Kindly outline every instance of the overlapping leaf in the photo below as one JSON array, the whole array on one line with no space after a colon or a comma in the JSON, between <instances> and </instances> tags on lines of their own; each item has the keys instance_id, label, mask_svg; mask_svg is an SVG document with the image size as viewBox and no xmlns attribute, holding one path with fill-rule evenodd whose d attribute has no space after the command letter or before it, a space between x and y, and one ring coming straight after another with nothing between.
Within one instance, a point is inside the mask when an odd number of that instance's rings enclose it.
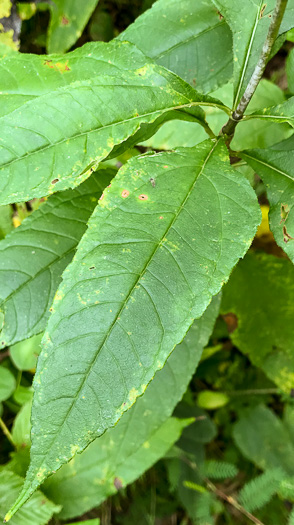
<instances>
[{"instance_id":1,"label":"overlapping leaf","mask_svg":"<svg viewBox=\"0 0 294 525\"><path fill-rule=\"evenodd\" d=\"M276 4L276 0L270 0L266 2L262 0L212 0L230 26L233 34L234 74L234 100L233 109L236 108L245 90L261 54L271 21L272 14ZM294 6L294 1L290 0L288 4L283 23L281 25L279 35L292 28L294 24L293 12Z\"/></svg>"},{"instance_id":2,"label":"overlapping leaf","mask_svg":"<svg viewBox=\"0 0 294 525\"><path fill-rule=\"evenodd\" d=\"M294 262L294 213L293 209L294 203L294 136L282 142L267 149L256 149L239 153L256 172L262 179L266 185L268 198L271 206L269 215L270 221L270 227L279 246L286 252L290 259Z\"/></svg>"},{"instance_id":3,"label":"overlapping leaf","mask_svg":"<svg viewBox=\"0 0 294 525\"><path fill-rule=\"evenodd\" d=\"M139 141L148 138L165 119L178 118L197 120L204 124L204 112L198 106L202 104L222 104L198 93L173 73L151 63L130 43L113 42L109 44L99 43L85 46L77 52L63 57L42 57L41 62L27 55L21 58L23 65L16 81L11 79L18 60L8 58L0 62L2 69L8 68L9 72L0 81L0 91L4 91L3 102L8 109L3 111L0 120L0 204L26 200L76 186L85 180L96 166L112 152L118 153L116 146L122 144L120 153L136 142L136 132L139 131ZM49 87L42 86L46 79L43 73L34 88L34 80L40 68L44 70L52 69L56 73L50 77ZM37 70L32 77L28 74L37 63ZM92 64L89 68L81 63ZM7 75L9 82L6 86Z\"/></svg>"},{"instance_id":4,"label":"overlapping leaf","mask_svg":"<svg viewBox=\"0 0 294 525\"><path fill-rule=\"evenodd\" d=\"M17 516L11 520L11 525L46 525L56 511L57 513L60 509L60 506L56 505L50 501L38 490L33 496L24 506L19 512L18 516ZM0 471L0 519L3 521L7 505L11 504L17 495L22 485L22 478L10 471L4 469Z\"/></svg>"},{"instance_id":5,"label":"overlapping leaf","mask_svg":"<svg viewBox=\"0 0 294 525\"><path fill-rule=\"evenodd\" d=\"M81 0L54 0L54 2L50 2L49 6L51 9L51 17L48 32L47 45L48 53L62 53L68 50L78 39L81 35L90 17L98 3L99 0L84 0L82 3Z\"/></svg>"},{"instance_id":6,"label":"overlapping leaf","mask_svg":"<svg viewBox=\"0 0 294 525\"><path fill-rule=\"evenodd\" d=\"M254 148L266 148L288 138L293 134L293 130L291 126L294 122L291 116L291 111L290 98L287 102L284 92L276 85L266 79L262 79L258 86L246 111L245 116L239 123L237 127L231 144L231 148L236 151ZM259 108L266 108L264 110Z\"/></svg>"},{"instance_id":7,"label":"overlapping leaf","mask_svg":"<svg viewBox=\"0 0 294 525\"><path fill-rule=\"evenodd\" d=\"M262 109L256 111L250 115L246 116L246 120L256 119L256 118L264 120L264 121L280 123L288 123L294 129L294 97L291 97L286 101L276 106L271 107Z\"/></svg>"},{"instance_id":8,"label":"overlapping leaf","mask_svg":"<svg viewBox=\"0 0 294 525\"><path fill-rule=\"evenodd\" d=\"M237 317L237 327L231 334L232 340L237 347L248 356L253 363L262 368L267 375L285 392L290 393L294 387L294 377L293 373L294 363L293 353L294 349L294 268L290 261L265 254L250 253L237 266L223 292L223 298L221 310L223 314L234 313Z\"/></svg>"},{"instance_id":9,"label":"overlapping leaf","mask_svg":"<svg viewBox=\"0 0 294 525\"><path fill-rule=\"evenodd\" d=\"M74 261L65 272L63 281L52 307L53 313L43 340L43 350L39 359L35 381L35 397L32 416L32 462L24 491L15 508L52 472L114 424L144 391L157 370L161 368L172 350L183 338L193 319L201 316L212 298L228 278L232 268L246 252L260 220L260 214L255 195L248 182L230 167L226 147L223 140L205 142L192 149L180 149L176 152L134 158L122 168L91 217L88 229L80 244Z\"/></svg>"},{"instance_id":10,"label":"overlapping leaf","mask_svg":"<svg viewBox=\"0 0 294 525\"><path fill-rule=\"evenodd\" d=\"M77 245L86 229L87 221L92 213L103 190L109 183L116 170L99 170L78 188L54 195L0 243L0 278L1 282L0 297L0 311L4 317L4 322L0 336L0 348L4 347L43 331L49 316L49 308L61 279L61 274L73 257Z\"/></svg>"},{"instance_id":11,"label":"overlapping leaf","mask_svg":"<svg viewBox=\"0 0 294 525\"><path fill-rule=\"evenodd\" d=\"M180 0L157 0L152 7L142 15L119 36L119 40L126 40L132 42L148 56L152 58L155 62L166 67L186 80L198 90L207 93L228 82L232 76L233 70L232 41L231 31L225 21L217 12L212 3L202 0Z\"/></svg>"},{"instance_id":12,"label":"overlapping leaf","mask_svg":"<svg viewBox=\"0 0 294 525\"><path fill-rule=\"evenodd\" d=\"M201 318L193 323L183 342L177 347L168 359L163 369L157 372L154 379L147 388L145 393L123 417L114 428L109 430L92 444L81 455L77 455L70 463L49 479L43 487L45 494L56 503L62 502L63 508L59 518L66 519L80 515L100 503L120 487L124 487L138 477L168 450L175 440L183 426L182 420L168 419L176 405L184 393L199 361L203 347L207 343L219 309L220 298L216 297ZM194 434L198 434L203 422L197 421L193 424Z\"/></svg>"}]
</instances>

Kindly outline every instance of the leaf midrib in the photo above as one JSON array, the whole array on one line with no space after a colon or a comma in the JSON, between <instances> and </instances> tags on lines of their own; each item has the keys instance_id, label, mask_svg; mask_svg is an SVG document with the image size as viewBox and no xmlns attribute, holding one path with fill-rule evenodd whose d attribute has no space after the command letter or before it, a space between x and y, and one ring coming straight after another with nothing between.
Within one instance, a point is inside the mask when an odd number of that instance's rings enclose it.
<instances>
[{"instance_id":1,"label":"leaf midrib","mask_svg":"<svg viewBox=\"0 0 294 525\"><path fill-rule=\"evenodd\" d=\"M260 13L264 2L265 1L261 0L260 1L259 9L257 11L256 19L251 34L251 38L250 38L245 57L245 61L243 65L241 76L237 87L237 91L235 96L234 98L233 109L234 111L237 107L239 100L240 93L242 88L244 78L246 73L247 67L251 53L251 51L254 41L255 36L260 19Z\"/></svg>"},{"instance_id":2,"label":"leaf midrib","mask_svg":"<svg viewBox=\"0 0 294 525\"><path fill-rule=\"evenodd\" d=\"M294 182L294 178L293 178L285 172L266 162L259 159L248 154L243 152L242 155L242 156L247 157L253 160L254 161L259 163L263 165L268 168L273 170L289 179L293 182Z\"/></svg>"},{"instance_id":3,"label":"leaf midrib","mask_svg":"<svg viewBox=\"0 0 294 525\"><path fill-rule=\"evenodd\" d=\"M200 102L192 102L190 101L185 104L180 105L176 106L167 107L154 111L137 116L132 117L121 121L114 122L110 124L76 134L58 141L39 148L31 152L29 152L10 161L4 164L0 165L0 170L31 156L38 154L51 148L55 148L68 141L72 141L79 137L88 136L89 134L98 132L100 130L104 130L111 127L121 125L148 117L154 115L154 118L157 114L161 115L173 110L183 109L188 108L207 105L215 107L223 107L216 104L199 101Z\"/></svg>"},{"instance_id":4,"label":"leaf midrib","mask_svg":"<svg viewBox=\"0 0 294 525\"><path fill-rule=\"evenodd\" d=\"M218 139L212 146L205 159L195 179L182 203L179 207L177 212L162 236L161 240L156 244L155 248L150 256L143 269L132 286L125 300L116 315L106 335L100 345L95 356L88 369L82 382L77 391L76 396L73 400L64 418L64 422L67 420L72 410L75 406L76 401L88 378L93 368L94 367L102 349L107 341L117 321L128 302L134 290L145 273L150 263L153 259L157 251L162 244L163 240L168 234L190 196L198 179L203 172L213 152L221 139ZM59 435L59 432L57 432L50 446L51 450ZM46 456L45 454L43 461L41 462L38 470L40 470L45 462Z\"/></svg>"}]
</instances>

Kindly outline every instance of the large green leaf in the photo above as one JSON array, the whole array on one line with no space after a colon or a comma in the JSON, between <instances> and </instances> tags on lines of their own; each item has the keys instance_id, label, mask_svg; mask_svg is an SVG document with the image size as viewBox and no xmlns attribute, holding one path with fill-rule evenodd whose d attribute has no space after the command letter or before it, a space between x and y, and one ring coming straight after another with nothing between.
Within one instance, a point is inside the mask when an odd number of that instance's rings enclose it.
<instances>
[{"instance_id":1,"label":"large green leaf","mask_svg":"<svg viewBox=\"0 0 294 525\"><path fill-rule=\"evenodd\" d=\"M209 104L223 106L219 102L198 93L173 73L151 63L130 43L113 42L109 44L99 43L86 45L80 50L64 57L42 57L39 62L27 55L23 56L23 64L15 82L11 78L17 63L12 58L0 61L0 68L10 70L0 81L0 91L4 92L3 104L10 109L3 110L0 120L0 151L1 155L0 176L0 204L42 196L71 187L75 187L88 177L96 166L111 153L116 155L136 143L138 130L138 142L148 138L165 119L180 118L200 121L204 124L204 112L197 106ZM51 68L56 70L48 87L39 87L45 81L44 72L34 88L34 80L38 71L32 77L28 74L36 64L46 71ZM92 65L87 68L82 62ZM122 144L120 150L114 147ZM56 75L62 80L56 81Z\"/></svg>"},{"instance_id":2,"label":"large green leaf","mask_svg":"<svg viewBox=\"0 0 294 525\"><path fill-rule=\"evenodd\" d=\"M137 45L146 55L151 57L155 62L166 67L183 78L200 91L207 93L228 82L232 76L233 70L232 41L231 31L225 21L218 14L212 3L202 0L159 0L153 4L152 8L143 14L118 37L121 40L127 40Z\"/></svg>"},{"instance_id":3,"label":"large green leaf","mask_svg":"<svg viewBox=\"0 0 294 525\"><path fill-rule=\"evenodd\" d=\"M109 169L99 171L93 175L83 184L74 190L68 190L53 196L4 239L0 243L0 278L1 282L0 297L0 311L4 316L4 322L3 327L0 331L0 348L7 346L38 333L44 330L49 316L49 308L61 279L61 274L73 257L77 245L86 229L87 222L103 190L109 183L116 171Z\"/></svg>"},{"instance_id":4,"label":"large green leaf","mask_svg":"<svg viewBox=\"0 0 294 525\"><path fill-rule=\"evenodd\" d=\"M19 512L17 516L11 519L11 525L46 525L54 513L59 511L61 507L51 502L38 490ZM0 471L0 519L3 520L7 506L8 505L12 504L18 493L22 485L22 478L10 471L5 469Z\"/></svg>"},{"instance_id":5,"label":"large green leaf","mask_svg":"<svg viewBox=\"0 0 294 525\"><path fill-rule=\"evenodd\" d=\"M117 425L91 444L81 455L77 455L72 461L49 479L42 488L47 496L57 503L62 504L63 508L59 517L65 519L77 516L98 505L111 494L115 493L119 486L124 487L138 477L158 459L162 457L179 436L179 432L183 427L179 420L168 419L176 405L184 393L201 356L203 347L207 343L219 309L220 298L216 297L201 318L193 323L183 342L177 347L168 359L163 369L157 372L154 379L147 388L145 393L122 418ZM195 436L204 425L211 431L207 421L196 421L191 427Z\"/></svg>"},{"instance_id":6,"label":"large green leaf","mask_svg":"<svg viewBox=\"0 0 294 525\"><path fill-rule=\"evenodd\" d=\"M267 35L271 20L272 13L276 4L276 0L269 0L265 2L262 0L212 0L224 17L230 26L233 34L234 74L234 101L233 108L235 110L244 92L254 70L261 53ZM286 11L284 20L280 28L279 34L286 32L294 26L294 19L290 16L293 12L294 1L290 0Z\"/></svg>"},{"instance_id":7,"label":"large green leaf","mask_svg":"<svg viewBox=\"0 0 294 525\"><path fill-rule=\"evenodd\" d=\"M266 186L268 198L270 203L270 227L275 237L277 244L286 252L290 259L294 262L294 160L294 135L291 138L267 149L256 149L239 153L262 179Z\"/></svg>"},{"instance_id":8,"label":"large green leaf","mask_svg":"<svg viewBox=\"0 0 294 525\"><path fill-rule=\"evenodd\" d=\"M272 469L282 469L290 476L294 476L294 443L290 432L285 421L280 420L267 406L259 405L254 408L251 408L246 411L234 427L233 436L237 445L245 456L256 464L261 470Z\"/></svg>"},{"instance_id":9,"label":"large green leaf","mask_svg":"<svg viewBox=\"0 0 294 525\"><path fill-rule=\"evenodd\" d=\"M172 350L183 338L194 318L200 317L212 298L226 281L234 265L246 253L261 217L255 195L248 181L230 167L227 150L223 140L214 141L209 140L192 149L180 149L176 152L136 157L123 167L105 193L90 220L88 230L81 242L74 260L64 274L64 279L55 299L38 364L35 382L35 397L32 416L32 462L24 491L17 505L31 493L46 477L116 422L144 391L157 370L162 368Z\"/></svg>"},{"instance_id":10,"label":"large green leaf","mask_svg":"<svg viewBox=\"0 0 294 525\"><path fill-rule=\"evenodd\" d=\"M90 17L98 3L99 0L70 0L55 0L49 3L51 10L51 17L48 32L47 47L48 53L62 53L68 50L78 39L81 35Z\"/></svg>"},{"instance_id":11,"label":"large green leaf","mask_svg":"<svg viewBox=\"0 0 294 525\"><path fill-rule=\"evenodd\" d=\"M262 368L267 375L283 390L289 394L294 387L294 325L293 321L294 315L294 268L290 261L274 257L270 255L250 253L237 266L223 292L223 298L221 310L223 314L234 313L237 317L238 326L231 334L231 339L238 348L247 355L254 364Z\"/></svg>"}]
</instances>

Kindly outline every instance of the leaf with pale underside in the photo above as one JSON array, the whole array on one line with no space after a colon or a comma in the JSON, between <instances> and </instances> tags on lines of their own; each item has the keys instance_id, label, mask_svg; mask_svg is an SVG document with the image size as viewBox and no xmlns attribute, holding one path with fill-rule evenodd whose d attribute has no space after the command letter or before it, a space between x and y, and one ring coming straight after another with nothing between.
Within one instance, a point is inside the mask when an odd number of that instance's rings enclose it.
<instances>
[{"instance_id":1,"label":"leaf with pale underside","mask_svg":"<svg viewBox=\"0 0 294 525\"><path fill-rule=\"evenodd\" d=\"M117 38L132 42L148 56L152 58L155 62L166 67L180 76L201 92L207 93L228 82L232 77L233 71L232 38L231 32L225 21L219 14L213 4L204 0L159 0L132 24Z\"/></svg>"},{"instance_id":2,"label":"leaf with pale underside","mask_svg":"<svg viewBox=\"0 0 294 525\"><path fill-rule=\"evenodd\" d=\"M276 2L275 0L263 1L265 0L212 0L223 16L231 28L233 35L234 77L234 100L233 109L236 109L241 98L254 71L256 65L260 56L267 36ZM284 19L280 28L279 34L283 34L294 26L294 19L292 16L294 5L294 0L289 0Z\"/></svg>"},{"instance_id":3,"label":"leaf with pale underside","mask_svg":"<svg viewBox=\"0 0 294 525\"><path fill-rule=\"evenodd\" d=\"M89 221L88 230L82 239L74 260L63 275L63 282L56 296L45 335L34 384L35 394L32 415L32 460L24 490L14 509L18 507L44 479L119 420L122 415L145 390L157 370L161 369L172 350L183 338L194 318L200 318L214 295L218 293L237 261L246 253L260 221L260 213L255 194L248 181L230 167L227 150L223 140L214 141L208 140L191 149L180 149L174 152L132 158L119 172L106 192Z\"/></svg>"},{"instance_id":4,"label":"leaf with pale underside","mask_svg":"<svg viewBox=\"0 0 294 525\"><path fill-rule=\"evenodd\" d=\"M294 205L294 137L292 136L287 140L266 149L257 149L241 152L240 155L256 172L262 178L267 190L267 194L270 204L270 227L277 243L287 254L290 259L294 262L294 213L293 209Z\"/></svg>"},{"instance_id":5,"label":"leaf with pale underside","mask_svg":"<svg viewBox=\"0 0 294 525\"><path fill-rule=\"evenodd\" d=\"M50 2L49 6L51 10L51 17L48 30L47 45L48 53L62 53L68 50L78 39L82 33L99 0L76 0L54 0L54 2Z\"/></svg>"},{"instance_id":6,"label":"leaf with pale underside","mask_svg":"<svg viewBox=\"0 0 294 525\"><path fill-rule=\"evenodd\" d=\"M208 104L224 106L219 102L198 93L180 78L163 68L153 64L133 45L125 42L113 42L109 44L99 43L86 45L76 53L66 55L61 58L57 56L42 57L40 62L28 55L0 61L0 71L9 68L9 74L0 77L0 91L4 93L2 101L7 109L2 110L0 121L0 204L31 199L79 185L96 169L99 163L111 154L117 155L136 143L138 134L138 142L148 138L167 119L174 118L196 120L205 125L205 113L199 106ZM17 80L10 79L19 60L23 60L22 74L17 72ZM49 86L44 86L49 68L56 72L50 76ZM40 68L43 73L34 88L34 80ZM29 73L36 65L38 70L31 77Z\"/></svg>"},{"instance_id":7,"label":"leaf with pale underside","mask_svg":"<svg viewBox=\"0 0 294 525\"><path fill-rule=\"evenodd\" d=\"M59 193L53 196L0 242L0 311L3 315L4 322L0 335L0 348L10 345L27 338L44 330L49 316L49 311L54 295L61 280L61 276L63 271L73 258L77 245L86 229L87 221L93 211L102 192L115 174L115 170L109 169L103 169L94 174L78 188Z\"/></svg>"}]
</instances>

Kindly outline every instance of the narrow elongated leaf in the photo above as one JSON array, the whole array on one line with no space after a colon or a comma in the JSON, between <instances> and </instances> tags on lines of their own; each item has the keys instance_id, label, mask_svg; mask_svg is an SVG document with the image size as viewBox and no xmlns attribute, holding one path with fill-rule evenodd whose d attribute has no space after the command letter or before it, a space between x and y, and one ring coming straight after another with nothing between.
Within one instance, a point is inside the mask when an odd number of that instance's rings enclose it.
<instances>
[{"instance_id":1,"label":"narrow elongated leaf","mask_svg":"<svg viewBox=\"0 0 294 525\"><path fill-rule=\"evenodd\" d=\"M288 56L286 64L286 68L288 84L288 88L291 94L294 94L294 50L292 49Z\"/></svg>"},{"instance_id":2,"label":"narrow elongated leaf","mask_svg":"<svg viewBox=\"0 0 294 525\"><path fill-rule=\"evenodd\" d=\"M284 121L267 119L262 116L259 119L260 108L268 108L279 105L282 107L286 100L283 90L273 83L266 79L262 79L257 88L249 104L244 117L237 127L231 144L231 148L236 151L254 148L264 148L269 147L276 143L289 138L293 132L292 128L288 124L288 120Z\"/></svg>"},{"instance_id":3,"label":"narrow elongated leaf","mask_svg":"<svg viewBox=\"0 0 294 525\"><path fill-rule=\"evenodd\" d=\"M98 3L99 0L76 0L53 0L55 1L49 4L51 11L51 16L48 33L47 45L48 53L62 53L68 50L78 39L81 35L90 17Z\"/></svg>"},{"instance_id":4,"label":"narrow elongated leaf","mask_svg":"<svg viewBox=\"0 0 294 525\"><path fill-rule=\"evenodd\" d=\"M116 146L122 144L120 153L136 142L136 132L140 131L138 140L142 141L153 133L164 120L176 117L204 122L204 112L198 106L202 104L221 104L208 97L199 94L173 73L151 63L130 43L113 42L109 44L99 43L83 47L83 62L95 63L95 75L85 78L87 67L80 78L78 63L74 54L75 72L64 85L28 99L26 94L33 81L25 73L25 80L19 81L24 84L25 98L21 100L22 87L18 87L16 98L12 87L16 82L9 83L9 93L4 96L10 110L0 120L0 204L26 200L78 185L90 175L94 168L114 150L118 153ZM59 77L66 77L71 70L71 53L61 60L43 56L42 69L57 69ZM26 56L23 63L30 62L30 58ZM6 61L0 62L5 69ZM51 85L56 85L55 76ZM5 83L2 90L7 93Z\"/></svg>"},{"instance_id":5,"label":"narrow elongated leaf","mask_svg":"<svg viewBox=\"0 0 294 525\"><path fill-rule=\"evenodd\" d=\"M39 358L35 383L35 397L32 416L32 463L28 474L26 487L16 507L52 472L116 422L144 391L157 370L161 368L174 347L182 340L194 318L200 317L213 297L228 278L232 268L246 252L260 220L260 213L255 194L247 181L230 167L227 150L223 140L213 141L209 140L191 149L180 149L176 152L134 158L124 166L105 193L89 222L88 230L81 242L74 261L65 272L63 282L53 304L53 309L43 341L43 350Z\"/></svg>"},{"instance_id":6,"label":"narrow elongated leaf","mask_svg":"<svg viewBox=\"0 0 294 525\"><path fill-rule=\"evenodd\" d=\"M200 91L206 93L212 91L230 80L233 72L232 39L231 31L225 21L217 12L212 3L202 0L164 0L157 0L152 7L142 15L119 36L119 40L126 40L132 42L148 56L158 63L173 71L183 78Z\"/></svg>"},{"instance_id":7,"label":"narrow elongated leaf","mask_svg":"<svg viewBox=\"0 0 294 525\"><path fill-rule=\"evenodd\" d=\"M254 119L256 118L261 119L265 121L281 123L287 123L294 128L294 97L292 97L281 104L261 110L256 111L250 115L246 116L246 120Z\"/></svg>"},{"instance_id":8,"label":"narrow elongated leaf","mask_svg":"<svg viewBox=\"0 0 294 525\"><path fill-rule=\"evenodd\" d=\"M280 26L279 35L283 35L289 31L294 27L294 0L288 0L288 1L284 16Z\"/></svg>"},{"instance_id":9,"label":"narrow elongated leaf","mask_svg":"<svg viewBox=\"0 0 294 525\"><path fill-rule=\"evenodd\" d=\"M262 0L212 0L228 23L233 33L234 74L234 100L233 109L236 108L241 98L250 79L261 53L269 28L272 14L276 4L276 0L270 0L266 2ZM294 19L290 17L293 12L294 1L290 0L286 11L284 20L280 28L279 34L286 32L294 26Z\"/></svg>"},{"instance_id":10,"label":"narrow elongated leaf","mask_svg":"<svg viewBox=\"0 0 294 525\"><path fill-rule=\"evenodd\" d=\"M54 513L59 511L61 507L51 502L38 490L20 511L16 517L11 519L11 525L46 525ZM10 471L5 469L0 472L0 519L3 521L4 516L7 505L11 504L17 495L22 485L22 478Z\"/></svg>"},{"instance_id":11,"label":"narrow elongated leaf","mask_svg":"<svg viewBox=\"0 0 294 525\"><path fill-rule=\"evenodd\" d=\"M216 297L201 318L195 321L183 341L174 351L168 359L163 369L157 372L153 380L147 388L144 396L140 397L132 408L126 412L118 424L92 443L81 455L77 455L69 464L64 466L43 485L42 490L56 503L62 502L63 507L59 517L65 519L80 515L100 503L120 487L124 487L138 477L169 449L182 427L179 420L167 420L185 391L202 354L203 346L207 344L211 332L219 309L220 298ZM199 437L199 430L207 421L196 421L193 425L193 437Z\"/></svg>"},{"instance_id":12,"label":"narrow elongated leaf","mask_svg":"<svg viewBox=\"0 0 294 525\"><path fill-rule=\"evenodd\" d=\"M293 209L294 203L294 137L291 138L267 149L257 149L239 153L256 172L262 179L266 185L268 198L270 203L270 212L269 216L271 229L278 245L286 252L290 259L294 262L294 213Z\"/></svg>"},{"instance_id":13,"label":"narrow elongated leaf","mask_svg":"<svg viewBox=\"0 0 294 525\"><path fill-rule=\"evenodd\" d=\"M4 317L4 322L0 336L0 348L7 346L38 333L44 330L49 316L49 308L61 279L61 274L73 257L77 245L86 229L87 222L103 190L109 183L116 170L107 169L99 171L91 176L84 184L74 190L68 190L53 196L4 239L0 243L0 311Z\"/></svg>"},{"instance_id":14,"label":"narrow elongated leaf","mask_svg":"<svg viewBox=\"0 0 294 525\"><path fill-rule=\"evenodd\" d=\"M234 313L237 318L238 327L231 333L231 339L238 348L247 355L254 364L262 368L267 375L283 390L289 394L294 387L294 378L293 374L294 364L294 268L290 261L265 254L249 253L237 266L223 292L223 298L221 310L223 314Z\"/></svg>"}]
</instances>

